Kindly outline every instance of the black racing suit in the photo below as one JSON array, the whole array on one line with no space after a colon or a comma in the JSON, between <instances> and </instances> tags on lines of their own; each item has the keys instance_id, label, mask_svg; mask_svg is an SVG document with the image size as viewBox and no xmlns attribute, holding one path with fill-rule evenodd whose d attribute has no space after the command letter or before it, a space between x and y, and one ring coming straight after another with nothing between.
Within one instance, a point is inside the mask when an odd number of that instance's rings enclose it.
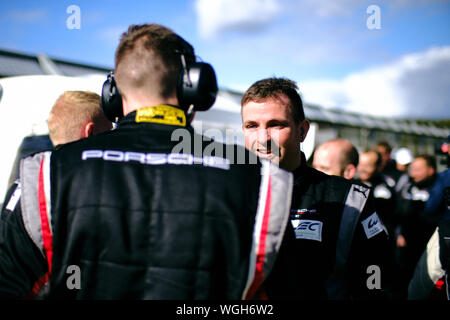
<instances>
[{"instance_id":1,"label":"black racing suit","mask_svg":"<svg viewBox=\"0 0 450 320\"><path fill-rule=\"evenodd\" d=\"M375 173L366 184L371 187L375 203L375 208L386 228L388 232L390 245L389 250L386 254L390 254L395 262L396 242L398 231L399 219L396 212L397 198L395 189L389 181L393 179L380 173ZM395 288L395 283L392 284ZM396 265L394 265L395 269Z\"/></svg>"},{"instance_id":2,"label":"black racing suit","mask_svg":"<svg viewBox=\"0 0 450 320\"><path fill-rule=\"evenodd\" d=\"M49 298L63 299L230 299L251 298L270 271L284 235L284 241L295 240L290 229L286 232L292 188L292 175L267 162L262 163L255 159L254 164L249 164L250 154L244 148L207 141L188 125L184 127L175 107L158 106L132 112L119 121L117 129L66 145L49 155L36 155L41 165L39 171L39 211L43 211L37 228L30 228L30 236L42 252L34 252L47 258L31 268L51 267ZM18 255L19 245L0 254L7 258ZM27 289L42 276L42 272L28 279ZM23 214L24 219L37 216L23 205L27 212ZM15 290L9 296L21 296L28 290ZM77 270L82 275L79 284L73 277ZM46 181L46 162L51 176ZM51 229L44 224L49 216ZM42 235L32 230L42 230ZM52 215L45 215L46 208Z\"/></svg>"},{"instance_id":3,"label":"black racing suit","mask_svg":"<svg viewBox=\"0 0 450 320\"><path fill-rule=\"evenodd\" d=\"M276 298L334 299L348 299L391 298L392 271L393 263L390 255L385 254L389 250L388 235L380 218L376 213L372 194L367 186L334 176L329 176L306 165L303 154L302 165L294 171L294 188L290 219L297 238L292 247L279 253L279 263L290 263L296 269L287 274L272 273L268 280L268 292L270 297L271 289L278 292L283 292L282 296L275 295Z\"/></svg>"},{"instance_id":4,"label":"black racing suit","mask_svg":"<svg viewBox=\"0 0 450 320\"><path fill-rule=\"evenodd\" d=\"M21 184L17 181L8 189L2 209L0 219L0 298L24 298L31 295L31 292L35 283L47 273L48 266L45 258L36 245L31 240L25 229L24 223L22 217L20 198L21 194Z\"/></svg>"},{"instance_id":5,"label":"black racing suit","mask_svg":"<svg viewBox=\"0 0 450 320\"><path fill-rule=\"evenodd\" d=\"M398 223L398 219L396 216L396 207L397 199L396 201L395 189L391 185L386 182L387 179L381 174L375 174L366 184L372 188L375 201L375 207L382 220L388 231L390 237L393 242L395 239L395 229Z\"/></svg>"}]
</instances>

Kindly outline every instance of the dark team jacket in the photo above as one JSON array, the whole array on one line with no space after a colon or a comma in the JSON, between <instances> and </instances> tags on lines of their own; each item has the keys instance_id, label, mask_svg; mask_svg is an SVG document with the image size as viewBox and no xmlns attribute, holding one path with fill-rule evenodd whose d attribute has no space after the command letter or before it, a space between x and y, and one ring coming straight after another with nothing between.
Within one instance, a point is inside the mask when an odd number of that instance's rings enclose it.
<instances>
[{"instance_id":1,"label":"dark team jacket","mask_svg":"<svg viewBox=\"0 0 450 320\"><path fill-rule=\"evenodd\" d=\"M271 289L284 294L275 298L335 299L347 299L390 298L393 262L390 255L385 253L389 251L388 235L380 217L376 212L372 193L367 186L338 177L327 175L308 166L303 155L302 164L294 173L294 188L290 219L291 225L296 235L296 242L290 247L280 253L278 263L291 264L293 270L285 274L274 273L269 277L267 287L270 296ZM278 286L285 286L284 291Z\"/></svg>"},{"instance_id":2,"label":"dark team jacket","mask_svg":"<svg viewBox=\"0 0 450 320\"><path fill-rule=\"evenodd\" d=\"M438 217L432 216L427 214L425 208L427 202L430 196L430 192L436 180L437 175L434 175L418 183L411 182L408 186L403 189L401 193L398 208L398 213L400 220L401 233L405 238L408 248L416 252L415 253L417 260L425 248L427 243L437 226L438 222Z\"/></svg>"},{"instance_id":3,"label":"dark team jacket","mask_svg":"<svg viewBox=\"0 0 450 320\"><path fill-rule=\"evenodd\" d=\"M0 295L18 298L28 291L31 295L44 294L49 282L49 297L59 299L229 299L252 298L273 267L283 239L294 240L292 232L286 232L292 189L292 174L278 168L269 162L256 160L249 165L250 154L244 148L207 141L204 137L197 135L172 105L139 110L128 115L120 121L116 130L66 145L51 153L38 154L25 159L21 166L21 180L38 181L38 185L22 181L22 195L19 206L5 215L6 219L16 221L12 225L22 225L21 241L25 244L12 244L17 237L12 234L11 225L1 227L7 230L6 247L0 247L0 259L22 258L20 251L23 246L29 247L38 261L33 264L22 261L16 262L31 270L21 270L21 285L14 283L14 262L5 272L8 280L0 281Z\"/></svg>"},{"instance_id":4,"label":"dark team jacket","mask_svg":"<svg viewBox=\"0 0 450 320\"><path fill-rule=\"evenodd\" d=\"M371 187L372 191L375 201L375 207L378 214L386 227L391 238L393 240L396 228L399 220L396 214L396 207L397 201L395 191L391 184L385 181L390 177L386 177L381 174L375 174L370 180L367 184Z\"/></svg>"}]
</instances>

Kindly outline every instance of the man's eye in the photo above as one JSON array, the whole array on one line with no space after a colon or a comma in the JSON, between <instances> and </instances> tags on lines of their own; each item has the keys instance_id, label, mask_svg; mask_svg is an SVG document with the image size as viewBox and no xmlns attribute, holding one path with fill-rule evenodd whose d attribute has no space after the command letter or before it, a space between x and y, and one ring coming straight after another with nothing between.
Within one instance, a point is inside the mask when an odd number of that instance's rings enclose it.
<instances>
[{"instance_id":1,"label":"man's eye","mask_svg":"<svg viewBox=\"0 0 450 320\"><path fill-rule=\"evenodd\" d=\"M272 123L268 126L272 127L276 128L277 127L281 127L279 128L286 126L282 123L276 122Z\"/></svg>"},{"instance_id":2,"label":"man's eye","mask_svg":"<svg viewBox=\"0 0 450 320\"><path fill-rule=\"evenodd\" d=\"M256 128L256 125L254 124L246 124L245 127L245 129L249 129Z\"/></svg>"}]
</instances>

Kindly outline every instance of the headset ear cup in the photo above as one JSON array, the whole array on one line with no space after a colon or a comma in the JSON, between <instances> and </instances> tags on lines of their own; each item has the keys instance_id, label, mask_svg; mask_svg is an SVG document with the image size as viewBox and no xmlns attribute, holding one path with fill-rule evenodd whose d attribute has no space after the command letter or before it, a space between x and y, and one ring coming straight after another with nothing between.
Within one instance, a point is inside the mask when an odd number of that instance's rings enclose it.
<instances>
[{"instance_id":1,"label":"headset ear cup","mask_svg":"<svg viewBox=\"0 0 450 320\"><path fill-rule=\"evenodd\" d=\"M217 95L218 89L216 76L213 68L210 64L204 63L195 63L192 64L181 72L178 82L177 91L177 96L180 106L187 108L191 105L194 105L194 111L207 111L214 103Z\"/></svg>"},{"instance_id":2,"label":"headset ear cup","mask_svg":"<svg viewBox=\"0 0 450 320\"><path fill-rule=\"evenodd\" d=\"M102 98L101 96L102 104L102 108L105 115L110 121L115 122L119 119L123 117L123 111L122 98L117 88L114 78L113 71L108 75L107 79L104 83L102 89Z\"/></svg>"}]
</instances>

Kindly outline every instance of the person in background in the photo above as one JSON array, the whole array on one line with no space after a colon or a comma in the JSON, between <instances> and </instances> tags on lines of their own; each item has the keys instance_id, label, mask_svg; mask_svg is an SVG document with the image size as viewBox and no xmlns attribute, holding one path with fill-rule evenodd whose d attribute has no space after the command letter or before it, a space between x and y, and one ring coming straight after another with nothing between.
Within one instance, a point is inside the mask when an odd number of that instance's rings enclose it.
<instances>
[{"instance_id":1,"label":"person in background","mask_svg":"<svg viewBox=\"0 0 450 320\"><path fill-rule=\"evenodd\" d=\"M420 155L415 157L410 166L409 170L412 183L400 194L397 211L399 216L400 222L399 234L396 241L398 253L398 263L401 270L402 277L400 280L403 287L407 288L420 257L424 251L429 240L436 228L438 223L437 219L431 219L425 215L425 206L430 196L430 192L437 178L435 159L429 155Z\"/></svg>"},{"instance_id":2,"label":"person in background","mask_svg":"<svg viewBox=\"0 0 450 320\"><path fill-rule=\"evenodd\" d=\"M334 175L343 177L349 180L353 179L356 173L359 160L359 155L357 150L349 140L341 138L330 140L318 146L314 154L312 165L315 169L330 175Z\"/></svg>"},{"instance_id":3,"label":"person in background","mask_svg":"<svg viewBox=\"0 0 450 320\"><path fill-rule=\"evenodd\" d=\"M433 221L438 221L438 227L430 239L425 250L416 266L414 274L409 284L408 293L408 299L428 299L437 298L450 299L449 275L450 267L450 169L447 169L439 174L430 192L430 195L425 205L425 211L424 218ZM450 151L447 147L447 167L450 167ZM450 144L450 135L447 141Z\"/></svg>"},{"instance_id":4,"label":"person in background","mask_svg":"<svg viewBox=\"0 0 450 320\"><path fill-rule=\"evenodd\" d=\"M84 138L112 129L112 122L106 118L101 107L101 97L96 93L85 91L66 91L57 99L48 117L48 126L50 138L54 146L61 145Z\"/></svg>"},{"instance_id":5,"label":"person in background","mask_svg":"<svg viewBox=\"0 0 450 320\"><path fill-rule=\"evenodd\" d=\"M22 203L22 184L20 180L16 180L6 194L4 204L1 210L0 229L0 297L34 297L43 298L47 293L48 286L43 285L34 287L45 276L47 268L47 261L37 248L29 239L29 234L25 226L21 209ZM49 134L52 144L58 148L64 144L88 137L112 129L112 123L104 115L101 105L101 97L96 93L85 91L66 91L57 98L50 112L48 120ZM32 178L27 174L29 167L22 165L20 175L23 179L27 180ZM36 198L38 191L31 184L26 193Z\"/></svg>"},{"instance_id":6,"label":"person in background","mask_svg":"<svg viewBox=\"0 0 450 320\"><path fill-rule=\"evenodd\" d=\"M373 189L373 193L375 200L375 204L377 211L380 215L382 220L387 228L391 241L392 241L394 232L396 225L395 211L396 199L394 190L386 181L381 173L382 163L382 156L377 150L368 150L360 154L359 163L357 170L357 177L364 183Z\"/></svg>"},{"instance_id":7,"label":"person in background","mask_svg":"<svg viewBox=\"0 0 450 320\"><path fill-rule=\"evenodd\" d=\"M390 144L386 141L382 140L375 144L375 145L372 149L380 153L381 157L381 162L379 166L379 171L382 177L391 188L395 188L395 184L400 177L402 173L397 170L395 161L392 157L392 148Z\"/></svg>"},{"instance_id":8,"label":"person in background","mask_svg":"<svg viewBox=\"0 0 450 320\"><path fill-rule=\"evenodd\" d=\"M407 173L409 164L413 161L413 156L411 152L408 148L400 148L394 151L394 158L397 170L403 173Z\"/></svg>"},{"instance_id":9,"label":"person in background","mask_svg":"<svg viewBox=\"0 0 450 320\"><path fill-rule=\"evenodd\" d=\"M407 188L409 183L410 183L409 168L410 163L413 161L413 156L411 152L408 148L400 148L395 151L394 156L396 163L396 168L401 174L396 183L395 187L395 191L398 196L403 190L403 189Z\"/></svg>"},{"instance_id":10,"label":"person in background","mask_svg":"<svg viewBox=\"0 0 450 320\"><path fill-rule=\"evenodd\" d=\"M36 153L54 149L54 147L96 134L108 130L112 129L112 123L104 116L101 106L101 98L98 94L88 91L65 91L56 100L49 114L47 121L47 126L49 131L49 135L33 135L25 137L18 149L17 153L9 179L8 186L12 186L19 177L19 164L21 159Z\"/></svg>"}]
</instances>

